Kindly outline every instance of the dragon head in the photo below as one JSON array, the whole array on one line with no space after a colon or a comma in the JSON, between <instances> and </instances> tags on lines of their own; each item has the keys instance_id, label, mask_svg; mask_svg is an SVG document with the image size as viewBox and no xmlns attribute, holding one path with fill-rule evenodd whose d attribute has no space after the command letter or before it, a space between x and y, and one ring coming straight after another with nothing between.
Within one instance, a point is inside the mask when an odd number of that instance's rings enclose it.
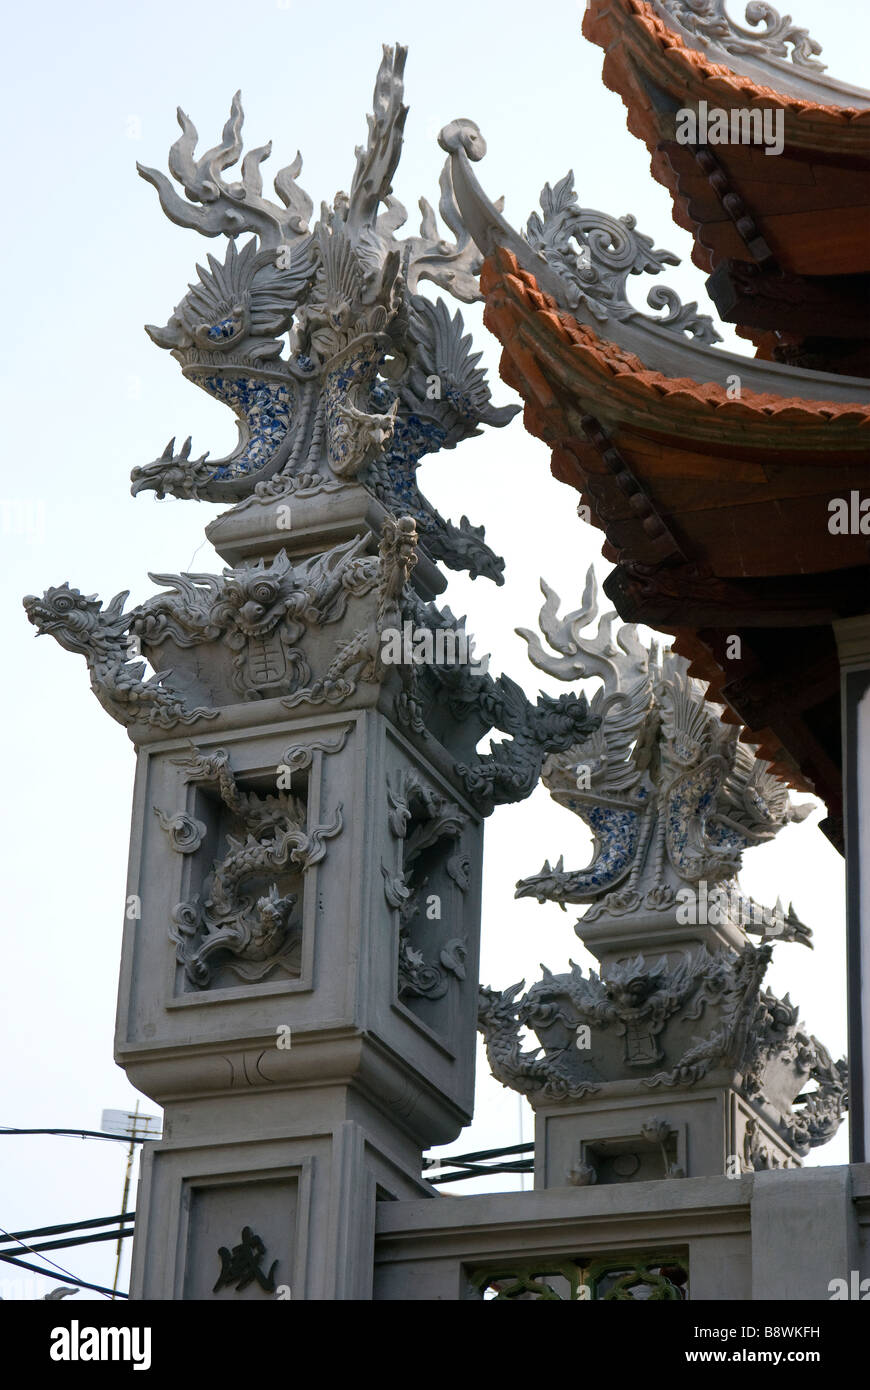
<instances>
[{"instance_id":1,"label":"dragon head","mask_svg":"<svg viewBox=\"0 0 870 1390\"><path fill-rule=\"evenodd\" d=\"M651 967L639 956L632 960L611 964L603 981L606 997L617 1007L628 1009L639 1009L655 994L667 972L667 959L663 958Z\"/></svg>"},{"instance_id":2,"label":"dragon head","mask_svg":"<svg viewBox=\"0 0 870 1390\"><path fill-rule=\"evenodd\" d=\"M109 649L122 644L131 619L122 612L129 590L117 595L103 611L101 601L94 595L87 596L65 584L48 588L40 598L31 594L24 598L23 603L28 619L37 629L37 635L51 634L66 650L92 658L96 649L108 653Z\"/></svg>"}]
</instances>

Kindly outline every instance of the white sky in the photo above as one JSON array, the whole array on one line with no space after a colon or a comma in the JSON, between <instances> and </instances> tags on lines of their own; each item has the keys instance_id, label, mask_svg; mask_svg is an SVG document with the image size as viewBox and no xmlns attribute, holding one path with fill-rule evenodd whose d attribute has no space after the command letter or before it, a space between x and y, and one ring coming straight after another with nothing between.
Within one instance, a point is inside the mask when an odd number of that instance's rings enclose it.
<instances>
[{"instance_id":1,"label":"white sky","mask_svg":"<svg viewBox=\"0 0 870 1390\"><path fill-rule=\"evenodd\" d=\"M129 470L158 456L170 436L192 434L194 453L224 454L236 440L231 413L183 381L178 365L148 341L142 323L164 323L211 243L168 222L133 162L165 169L178 103L193 117L204 150L218 139L234 90L243 89L246 148L274 140L266 181L301 148L305 162L300 181L318 204L349 184L383 42L408 43L406 148L394 190L411 211L421 194L438 204L438 128L458 115L476 119L490 146L478 175L492 197L504 192L511 223L523 226L542 186L574 167L581 203L615 214L634 211L640 229L684 258L664 280L712 312L690 254L690 237L672 223L670 196L651 179L646 149L626 131L623 105L600 81L602 53L579 36L582 5L556 0L443 0L436 6L335 0L328 6L269 0L166 0L65 4L54 1L7 11L2 74L13 131L7 142L6 332L2 336L5 454L2 488L3 641L5 914L2 1125L98 1128L103 1107L131 1108L137 1096L111 1058L134 757L126 732L105 714L90 692L84 661L33 637L20 596L63 581L106 600L127 587L135 604L154 591L146 572L222 569L201 529L220 509L208 504L129 496ZM601 533L578 522L576 493L552 480L546 447L526 434L520 420L425 463L423 490L445 514L486 523L488 541L508 560L505 588L451 575L446 600L493 659L529 691L565 689L532 669L514 626L536 626L541 573L575 607L591 561L602 578ZM481 980L500 987L576 960L591 965L573 932L574 914L513 897L514 882L564 851L568 868L589 862L585 828L539 789L527 803L497 810L487 827ZM836 1056L845 1049L843 863L816 829L821 810L746 859L743 883L759 900L791 899L816 936L816 950L779 946L767 982L802 1003L804 1019ZM0 1136L0 1223L7 1231L117 1213L123 1184L124 1146L106 1142ZM789 10L822 42L831 73L865 86L870 14L850 0L794 0ZM481 1062L476 1119L451 1147L453 1152L519 1142L520 1099L495 1083ZM115 1246L105 1243L51 1254L79 1277L111 1285ZM488 364L498 404L517 399L497 378L498 351L475 305L464 313ZM847 1162L846 1132L808 1161ZM0 1274L0 1296L22 1297L12 1266ZM36 1298L64 1279L59 1274L22 1292ZM727 333L726 346L745 352L746 344ZM521 1137L533 1136L527 1107ZM127 1288L128 1241L120 1288Z\"/></svg>"}]
</instances>

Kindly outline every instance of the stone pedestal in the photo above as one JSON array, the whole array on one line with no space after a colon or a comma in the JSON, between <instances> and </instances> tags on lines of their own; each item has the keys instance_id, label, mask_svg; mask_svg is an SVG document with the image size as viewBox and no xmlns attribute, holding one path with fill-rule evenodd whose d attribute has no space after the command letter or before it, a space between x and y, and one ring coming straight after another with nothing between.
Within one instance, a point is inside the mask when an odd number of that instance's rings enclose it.
<instances>
[{"instance_id":1,"label":"stone pedestal","mask_svg":"<svg viewBox=\"0 0 870 1390\"><path fill-rule=\"evenodd\" d=\"M535 1188L582 1186L718 1175L735 1177L753 1168L753 1157L764 1153L767 1166L778 1168L799 1167L799 1159L783 1140L772 1113L767 1120L738 1093L728 1075L713 1073L692 1090L638 1093L637 1085L614 1083L577 1106L562 1104L535 1107Z\"/></svg>"}]
</instances>

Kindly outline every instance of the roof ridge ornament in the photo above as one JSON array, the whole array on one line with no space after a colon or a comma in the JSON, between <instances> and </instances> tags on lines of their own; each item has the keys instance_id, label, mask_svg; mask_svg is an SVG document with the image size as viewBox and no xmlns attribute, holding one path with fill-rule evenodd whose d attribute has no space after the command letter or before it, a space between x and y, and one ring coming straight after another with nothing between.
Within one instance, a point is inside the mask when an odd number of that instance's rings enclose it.
<instances>
[{"instance_id":1,"label":"roof ridge ornament","mask_svg":"<svg viewBox=\"0 0 870 1390\"><path fill-rule=\"evenodd\" d=\"M627 297L628 275L659 274L666 265L680 265L680 258L671 251L655 248L652 239L636 229L636 218L629 213L619 217L578 205L572 169L568 174L553 187L547 182L539 195L543 219L536 211L530 215L524 235L531 246L541 254L559 275L573 285L596 319L603 322L608 316L622 320L638 317L657 328L690 337L709 346L722 340L710 316L699 312L696 300L684 305L675 290L658 284L651 289L646 300L650 308L668 310L664 318L654 318L637 310Z\"/></svg>"},{"instance_id":2,"label":"roof ridge ornament","mask_svg":"<svg viewBox=\"0 0 870 1390\"><path fill-rule=\"evenodd\" d=\"M545 185L540 196L542 214L532 213L524 233L519 232L502 216L502 199L493 202L484 191L470 166L486 153L486 144L475 122L462 118L442 128L438 143L451 155L449 176L465 222L474 241L488 256L498 245L507 249L557 303L573 312L582 304L599 323L609 318L649 326L683 342L688 338L707 347L722 341L711 316L699 313L696 301L684 305L676 292L668 286L653 286L646 300L650 308L667 310L664 318L655 318L637 309L627 298L626 283L629 275L658 274L666 264L679 265L681 259L671 252L654 248L652 239L637 230L633 214L618 218L601 211L578 206L572 170L554 186Z\"/></svg>"},{"instance_id":3,"label":"roof ridge ornament","mask_svg":"<svg viewBox=\"0 0 870 1390\"><path fill-rule=\"evenodd\" d=\"M705 45L712 44L733 55L774 57L790 59L794 66L821 72L827 67L815 57L822 52L822 46L808 34L807 30L793 23L790 15L782 15L764 0L750 0L746 8L745 19L751 26L766 25L764 29L747 29L736 23L726 11L725 0L658 0L658 5L677 20L682 27Z\"/></svg>"}]
</instances>

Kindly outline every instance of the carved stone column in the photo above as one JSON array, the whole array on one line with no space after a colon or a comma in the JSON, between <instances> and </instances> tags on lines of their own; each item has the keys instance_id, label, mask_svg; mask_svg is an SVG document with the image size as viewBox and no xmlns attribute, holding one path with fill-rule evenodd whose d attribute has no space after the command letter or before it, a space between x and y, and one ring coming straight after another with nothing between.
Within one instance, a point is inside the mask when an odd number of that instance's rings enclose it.
<instances>
[{"instance_id":1,"label":"carved stone column","mask_svg":"<svg viewBox=\"0 0 870 1390\"><path fill-rule=\"evenodd\" d=\"M600 678L589 708L601 721L597 731L545 760L542 779L556 801L580 817L593 834L593 859L585 870L565 871L562 859L517 884L517 896L588 905L574 930L602 966L587 976L573 961L567 973L545 973L530 989L481 990L480 1022L495 1077L527 1095L536 1113L536 1186L543 1187L718 1175L799 1165L803 1155L835 1134L846 1102L846 1070L801 1025L796 1007L762 986L775 941L809 942L811 934L792 909L763 907L743 893L736 877L745 847L762 843L811 808L791 805L786 789L727 725L679 656L643 647L632 624L614 630L615 613L602 615L596 634L582 635L597 615L596 588L591 570L581 608L561 618L559 597L547 587L539 624L552 652L532 632L521 630L535 666L562 680ZM522 1049L521 1029L533 1032L539 1047Z\"/></svg>"},{"instance_id":2,"label":"carved stone column","mask_svg":"<svg viewBox=\"0 0 870 1390\"><path fill-rule=\"evenodd\" d=\"M445 586L436 561L500 583L504 563L486 544L482 527L445 521L421 494L415 476L422 457L510 419L517 407L495 408L459 314L415 291L425 277L466 302L476 298L480 254L460 224L447 168L439 210L457 239L444 238L426 201L419 236L395 239L406 215L390 190L401 147L404 49L385 50L351 185L309 228L312 200L296 183L300 159L277 173L277 204L262 195L263 146L244 157L239 183L222 177L241 155L242 108L237 95L220 143L198 159L196 130L185 113L169 165L185 196L160 172L141 168L173 222L229 241L223 262L212 255L164 327L147 330L193 382L235 411L240 442L226 459L191 458L190 440L133 473L133 491L235 504L206 528L228 567L222 574L151 575L163 591L126 612L124 593L105 606L65 584L24 600L31 623L86 660L94 694L128 729L138 757L115 1054L133 1083L165 1108L164 1139L146 1152L133 1251L132 1297L150 1299L368 1298L371 1294L376 1201L435 1194L421 1179L422 1149L450 1141L472 1117L483 819L495 805L530 795L545 757L598 727L582 696L541 697L533 707L512 680L489 676L461 622L431 601ZM492 728L508 737L481 756L477 741Z\"/></svg>"},{"instance_id":3,"label":"carved stone column","mask_svg":"<svg viewBox=\"0 0 870 1390\"><path fill-rule=\"evenodd\" d=\"M137 1222L132 1296L169 1299L209 1297L218 1272L218 1247L234 1247L247 1226L265 1243L264 1270L276 1258L275 1286L289 1286L294 1298L369 1298L375 1200L422 1195L421 1149L451 1140L471 1118L482 836L480 817L451 776L444 746L433 742L429 758L374 704L346 702L341 710L290 716L273 699L252 708L225 711L196 737L196 754L178 737L156 739L140 747L128 892L142 908L125 926L116 1054L134 1084L165 1106L164 1141L147 1152ZM220 1297L263 1297L256 1281L244 1291L218 1290Z\"/></svg>"}]
</instances>

